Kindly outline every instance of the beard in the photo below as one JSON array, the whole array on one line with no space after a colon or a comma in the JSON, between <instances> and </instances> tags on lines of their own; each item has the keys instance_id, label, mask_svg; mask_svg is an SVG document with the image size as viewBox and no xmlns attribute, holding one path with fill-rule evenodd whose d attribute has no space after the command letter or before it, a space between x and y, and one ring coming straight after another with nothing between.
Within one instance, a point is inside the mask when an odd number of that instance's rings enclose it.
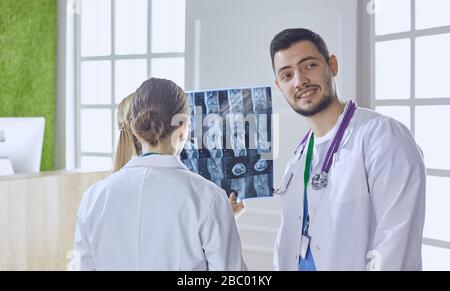
<instances>
[{"instance_id":1,"label":"beard","mask_svg":"<svg viewBox=\"0 0 450 291\"><path fill-rule=\"evenodd\" d=\"M299 107L297 108L293 108L297 113L305 117L316 115L316 114L321 112L329 107L333 100L333 96L330 94L326 94L317 104L312 107L308 109L303 109Z\"/></svg>"}]
</instances>

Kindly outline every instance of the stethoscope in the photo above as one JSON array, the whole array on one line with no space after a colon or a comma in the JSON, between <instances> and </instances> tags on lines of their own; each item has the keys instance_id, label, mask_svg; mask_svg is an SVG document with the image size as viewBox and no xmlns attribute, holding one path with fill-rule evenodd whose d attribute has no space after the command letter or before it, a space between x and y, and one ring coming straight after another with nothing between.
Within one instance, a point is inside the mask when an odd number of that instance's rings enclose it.
<instances>
[{"instance_id":1,"label":"stethoscope","mask_svg":"<svg viewBox=\"0 0 450 291\"><path fill-rule=\"evenodd\" d=\"M328 184L328 179L329 171L331 167L333 161L333 157L335 153L337 153L346 129L347 129L351 119L353 116L356 109L356 104L351 100L350 100L345 113L342 121L331 143L324 160L321 169L320 173L313 174L311 181L312 188L315 190L320 190L326 188ZM297 148L301 148L300 154L297 160L302 156L303 152L306 147L307 140L311 133L310 129ZM292 177L292 173L288 180L287 185ZM279 191L275 191L280 193Z\"/></svg>"}]
</instances>

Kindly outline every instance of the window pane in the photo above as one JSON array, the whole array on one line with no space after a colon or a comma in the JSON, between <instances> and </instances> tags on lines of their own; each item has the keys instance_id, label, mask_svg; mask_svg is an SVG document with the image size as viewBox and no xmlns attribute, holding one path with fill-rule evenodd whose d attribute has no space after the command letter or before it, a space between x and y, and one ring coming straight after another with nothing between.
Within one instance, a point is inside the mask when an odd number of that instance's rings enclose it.
<instances>
[{"instance_id":1,"label":"window pane","mask_svg":"<svg viewBox=\"0 0 450 291\"><path fill-rule=\"evenodd\" d=\"M435 27L444 26L450 25L450 20L449 16L450 8L450 0L416 0L416 29L423 29Z\"/></svg>"},{"instance_id":2,"label":"window pane","mask_svg":"<svg viewBox=\"0 0 450 291\"><path fill-rule=\"evenodd\" d=\"M116 103L120 103L123 99L135 91L147 78L147 59L138 59L136 60L120 60L116 62L115 71L115 97Z\"/></svg>"},{"instance_id":3,"label":"window pane","mask_svg":"<svg viewBox=\"0 0 450 291\"><path fill-rule=\"evenodd\" d=\"M441 132L441 135L437 135L435 131L436 127L448 126L450 123L450 106L445 106L418 106L416 109L416 139L419 145L422 149L424 153L425 163L427 168L438 169L443 169L450 170L450 160L448 152L450 148L450 136Z\"/></svg>"},{"instance_id":4,"label":"window pane","mask_svg":"<svg viewBox=\"0 0 450 291\"><path fill-rule=\"evenodd\" d=\"M450 34L442 34L423 37L418 37L416 41L416 98L437 98L450 97L449 75L448 70L450 66L450 60L447 56L450 49Z\"/></svg>"},{"instance_id":5,"label":"window pane","mask_svg":"<svg viewBox=\"0 0 450 291\"><path fill-rule=\"evenodd\" d=\"M423 271L450 271L450 249L440 248L426 245L422 245L422 251Z\"/></svg>"},{"instance_id":6,"label":"window pane","mask_svg":"<svg viewBox=\"0 0 450 291\"><path fill-rule=\"evenodd\" d=\"M111 54L111 0L82 0L81 5L81 56L103 56Z\"/></svg>"},{"instance_id":7,"label":"window pane","mask_svg":"<svg viewBox=\"0 0 450 291\"><path fill-rule=\"evenodd\" d=\"M81 151L84 152L111 153L112 147L112 142L111 115L111 111L108 109L81 109Z\"/></svg>"},{"instance_id":8,"label":"window pane","mask_svg":"<svg viewBox=\"0 0 450 291\"><path fill-rule=\"evenodd\" d=\"M376 34L379 35L409 31L411 28L411 0L375 0L376 6L378 11L375 15L375 26Z\"/></svg>"},{"instance_id":9,"label":"window pane","mask_svg":"<svg viewBox=\"0 0 450 291\"><path fill-rule=\"evenodd\" d=\"M410 70L411 66L410 51L410 39L402 39L400 40L380 42L376 43L376 50L375 63L376 67L375 80L376 99L410 99Z\"/></svg>"},{"instance_id":10,"label":"window pane","mask_svg":"<svg viewBox=\"0 0 450 291\"><path fill-rule=\"evenodd\" d=\"M449 193L450 185L450 178L428 176L427 179L426 204L426 217L424 231L424 237L440 240L450 241L450 229L447 225L450 220L450 191Z\"/></svg>"},{"instance_id":11,"label":"window pane","mask_svg":"<svg viewBox=\"0 0 450 291\"><path fill-rule=\"evenodd\" d=\"M152 28L151 32L152 38L152 52L156 53L177 52L184 52L185 48L185 6L186 8L185 0L152 0Z\"/></svg>"},{"instance_id":12,"label":"window pane","mask_svg":"<svg viewBox=\"0 0 450 291\"><path fill-rule=\"evenodd\" d=\"M111 104L111 61L87 61L85 62L81 62L81 104Z\"/></svg>"},{"instance_id":13,"label":"window pane","mask_svg":"<svg viewBox=\"0 0 450 291\"><path fill-rule=\"evenodd\" d=\"M116 24L115 29L115 50L116 54L145 54L147 51L147 0L116 0L115 15L115 20Z\"/></svg>"},{"instance_id":14,"label":"window pane","mask_svg":"<svg viewBox=\"0 0 450 291\"><path fill-rule=\"evenodd\" d=\"M156 58L152 60L152 77L163 78L168 79L173 81L182 88L184 88L184 58Z\"/></svg>"},{"instance_id":15,"label":"window pane","mask_svg":"<svg viewBox=\"0 0 450 291\"><path fill-rule=\"evenodd\" d=\"M410 108L406 106L377 106L375 109L376 111L393 118L399 121L409 128L410 130Z\"/></svg>"},{"instance_id":16,"label":"window pane","mask_svg":"<svg viewBox=\"0 0 450 291\"><path fill-rule=\"evenodd\" d=\"M85 170L98 171L108 171L112 169L112 158L108 157L90 157L82 156L81 159L81 168Z\"/></svg>"}]
</instances>

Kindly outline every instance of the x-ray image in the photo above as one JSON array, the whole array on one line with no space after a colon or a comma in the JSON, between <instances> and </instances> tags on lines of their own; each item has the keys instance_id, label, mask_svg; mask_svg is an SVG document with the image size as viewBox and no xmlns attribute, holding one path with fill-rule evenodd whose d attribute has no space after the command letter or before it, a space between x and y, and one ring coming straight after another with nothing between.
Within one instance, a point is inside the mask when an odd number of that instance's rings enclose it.
<instances>
[{"instance_id":1,"label":"x-ray image","mask_svg":"<svg viewBox=\"0 0 450 291\"><path fill-rule=\"evenodd\" d=\"M198 159L194 158L187 158L189 159L184 159L183 162L190 171L197 173L199 173L198 164Z\"/></svg>"},{"instance_id":2,"label":"x-ray image","mask_svg":"<svg viewBox=\"0 0 450 291\"><path fill-rule=\"evenodd\" d=\"M237 196L238 199L242 199L246 198L246 194L243 193L248 193L248 190L246 186L248 185L248 184L245 178L240 178L238 179L231 179L231 191L235 191L238 195Z\"/></svg>"},{"instance_id":3,"label":"x-ray image","mask_svg":"<svg viewBox=\"0 0 450 291\"><path fill-rule=\"evenodd\" d=\"M242 157L232 157L224 159L225 163L225 173L226 177L231 178L235 178L246 177L250 175L252 175L252 169L251 169L254 163L251 159L260 159L257 157L249 157L246 156Z\"/></svg>"},{"instance_id":4,"label":"x-ray image","mask_svg":"<svg viewBox=\"0 0 450 291\"><path fill-rule=\"evenodd\" d=\"M228 101L229 101L230 109L230 113L244 113L244 107L242 91L241 89L232 89L234 90L229 90Z\"/></svg>"},{"instance_id":5,"label":"x-ray image","mask_svg":"<svg viewBox=\"0 0 450 291\"><path fill-rule=\"evenodd\" d=\"M205 130L203 139L204 139L203 143L206 149L210 151L210 156L213 158L219 158L223 157L223 130L222 119L220 115L216 114L210 114L206 115L203 121Z\"/></svg>"},{"instance_id":6,"label":"x-ray image","mask_svg":"<svg viewBox=\"0 0 450 291\"><path fill-rule=\"evenodd\" d=\"M269 181L269 176L270 175L267 174L263 175L257 175L253 176L253 187L256 193L256 196L259 197L270 196L271 190L269 189L271 189Z\"/></svg>"},{"instance_id":7,"label":"x-ray image","mask_svg":"<svg viewBox=\"0 0 450 291\"><path fill-rule=\"evenodd\" d=\"M257 161L254 166L255 171L260 172L261 172L267 169L268 167L268 165L267 160L263 159L261 159Z\"/></svg>"},{"instance_id":8,"label":"x-ray image","mask_svg":"<svg viewBox=\"0 0 450 291\"><path fill-rule=\"evenodd\" d=\"M222 181L224 177L222 166L222 159L218 159L208 158L207 161L207 168L210 176L210 180L220 187L222 187Z\"/></svg>"},{"instance_id":9,"label":"x-ray image","mask_svg":"<svg viewBox=\"0 0 450 291\"><path fill-rule=\"evenodd\" d=\"M246 146L245 141L246 133L244 119L242 114L229 114L229 123L231 143L232 148L236 157L246 156Z\"/></svg>"},{"instance_id":10,"label":"x-ray image","mask_svg":"<svg viewBox=\"0 0 450 291\"><path fill-rule=\"evenodd\" d=\"M272 196L273 180L273 162L271 156L272 125L271 120L272 108L270 87L256 87L252 88L213 90L188 93L189 103L190 124L188 141L181 155L181 159L188 169L206 178L225 190L229 195L232 190L237 191L239 199Z\"/></svg>"},{"instance_id":11,"label":"x-ray image","mask_svg":"<svg viewBox=\"0 0 450 291\"><path fill-rule=\"evenodd\" d=\"M258 152L262 153L266 153L271 151L271 142L269 142L269 136L270 128L268 125L269 118L267 114L258 114L257 117L257 146Z\"/></svg>"},{"instance_id":12,"label":"x-ray image","mask_svg":"<svg viewBox=\"0 0 450 291\"><path fill-rule=\"evenodd\" d=\"M253 109L254 113L260 114L264 114L268 113L268 106L266 98L266 88L254 88L253 90L252 88Z\"/></svg>"},{"instance_id":13,"label":"x-ray image","mask_svg":"<svg viewBox=\"0 0 450 291\"><path fill-rule=\"evenodd\" d=\"M250 161L251 169L251 174L253 175L272 174L273 172L273 162L272 160L268 160L264 158L261 158L261 156L257 156L255 157L251 157Z\"/></svg>"},{"instance_id":14,"label":"x-ray image","mask_svg":"<svg viewBox=\"0 0 450 291\"><path fill-rule=\"evenodd\" d=\"M247 170L245 165L242 163L236 163L232 168L232 173L236 176L240 176L246 173Z\"/></svg>"},{"instance_id":15,"label":"x-ray image","mask_svg":"<svg viewBox=\"0 0 450 291\"><path fill-rule=\"evenodd\" d=\"M195 130L196 124L195 115L196 111L195 106L195 100L193 92L188 94L189 106L189 111L190 119L188 136L185 147L188 158L198 158L199 156L197 151L198 147L198 143L197 139L195 135Z\"/></svg>"},{"instance_id":16,"label":"x-ray image","mask_svg":"<svg viewBox=\"0 0 450 291\"><path fill-rule=\"evenodd\" d=\"M219 98L218 91L208 91L206 92L205 93L205 98L206 114L209 114L214 113L218 114L220 113L219 106Z\"/></svg>"}]
</instances>

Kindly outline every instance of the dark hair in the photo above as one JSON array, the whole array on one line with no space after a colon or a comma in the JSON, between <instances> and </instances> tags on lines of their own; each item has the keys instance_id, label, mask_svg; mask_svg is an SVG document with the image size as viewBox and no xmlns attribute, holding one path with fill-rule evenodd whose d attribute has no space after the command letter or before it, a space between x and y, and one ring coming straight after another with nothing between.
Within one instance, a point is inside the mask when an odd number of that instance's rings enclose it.
<instances>
[{"instance_id":1,"label":"dark hair","mask_svg":"<svg viewBox=\"0 0 450 291\"><path fill-rule=\"evenodd\" d=\"M172 126L172 118L178 114L187 114L188 104L186 93L178 86L173 82L169 80L155 78L151 78L143 83L134 94L132 109L132 117L131 126L134 134L138 136L150 145L155 146L162 140L171 134L178 126Z\"/></svg>"},{"instance_id":2,"label":"dark hair","mask_svg":"<svg viewBox=\"0 0 450 291\"><path fill-rule=\"evenodd\" d=\"M329 51L327 46L325 42L321 36L310 30L302 28L296 28L292 29L286 29L277 34L273 39L270 45L270 50L273 69L274 67L274 55L278 52L289 48L296 43L302 41L309 41L313 43L317 49L323 56L328 63L329 59Z\"/></svg>"}]
</instances>

